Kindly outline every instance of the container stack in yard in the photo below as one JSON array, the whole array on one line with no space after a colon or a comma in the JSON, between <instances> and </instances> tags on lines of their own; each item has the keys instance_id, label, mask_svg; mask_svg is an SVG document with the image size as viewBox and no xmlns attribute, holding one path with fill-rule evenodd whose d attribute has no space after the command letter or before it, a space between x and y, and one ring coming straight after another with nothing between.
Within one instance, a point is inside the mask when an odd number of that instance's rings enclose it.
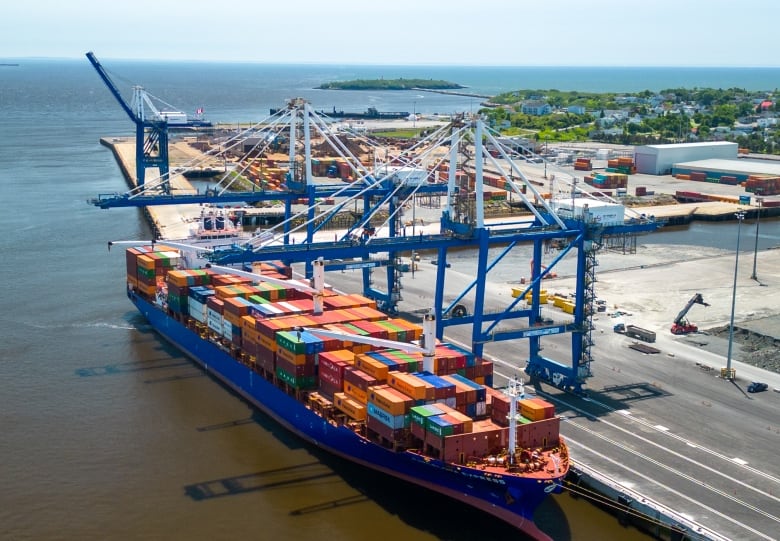
<instances>
[{"instance_id":1,"label":"container stack in yard","mask_svg":"<svg viewBox=\"0 0 780 541\"><path fill-rule=\"evenodd\" d=\"M581 171L592 171L592 161L588 158L577 158L574 164L574 169Z\"/></svg>"},{"instance_id":2,"label":"container stack in yard","mask_svg":"<svg viewBox=\"0 0 780 541\"><path fill-rule=\"evenodd\" d=\"M607 165L606 172L611 173L633 174L636 173L636 168L632 157L620 157L618 158L608 160Z\"/></svg>"},{"instance_id":3,"label":"container stack in yard","mask_svg":"<svg viewBox=\"0 0 780 541\"><path fill-rule=\"evenodd\" d=\"M585 176L584 179L585 183L596 188L605 189L627 188L628 182L627 174L611 172L612 173L598 173L594 175Z\"/></svg>"}]
</instances>

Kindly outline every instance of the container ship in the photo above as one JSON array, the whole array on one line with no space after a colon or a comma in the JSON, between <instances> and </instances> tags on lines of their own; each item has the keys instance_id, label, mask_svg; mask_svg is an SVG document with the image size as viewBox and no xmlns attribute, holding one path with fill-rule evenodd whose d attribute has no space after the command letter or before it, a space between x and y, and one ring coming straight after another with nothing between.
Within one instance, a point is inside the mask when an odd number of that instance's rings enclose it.
<instances>
[{"instance_id":1,"label":"container ship","mask_svg":"<svg viewBox=\"0 0 780 541\"><path fill-rule=\"evenodd\" d=\"M342 293L324 286L324 265L315 265L312 281L293 280L291 267L278 262L255 262L249 271L198 264L184 248L159 244L126 248L127 295L153 328L209 373L290 431L314 445L350 461L454 498L503 520L536 539L550 539L533 522L534 511L548 494L558 491L569 468L568 450L559 433L560 420L549 401L525 396L518 381L505 392L492 388L493 362L477 357L458 345L436 340L434 315L425 315L421 325L379 312L374 301L362 295Z\"/></svg>"}]
</instances>

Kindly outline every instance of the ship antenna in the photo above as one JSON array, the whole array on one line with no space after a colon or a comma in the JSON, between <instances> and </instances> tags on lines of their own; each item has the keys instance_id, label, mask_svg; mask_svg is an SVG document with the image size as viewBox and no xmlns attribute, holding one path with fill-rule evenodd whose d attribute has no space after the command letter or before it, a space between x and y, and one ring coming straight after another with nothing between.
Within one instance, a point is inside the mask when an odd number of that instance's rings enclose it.
<instances>
[{"instance_id":1,"label":"ship antenna","mask_svg":"<svg viewBox=\"0 0 780 541\"><path fill-rule=\"evenodd\" d=\"M509 426L509 462L510 466L515 465L515 456L517 444L516 439L517 411L517 402L524 397L524 383L521 377L519 380L516 374L509 383L509 386L505 392L510 399Z\"/></svg>"}]
</instances>

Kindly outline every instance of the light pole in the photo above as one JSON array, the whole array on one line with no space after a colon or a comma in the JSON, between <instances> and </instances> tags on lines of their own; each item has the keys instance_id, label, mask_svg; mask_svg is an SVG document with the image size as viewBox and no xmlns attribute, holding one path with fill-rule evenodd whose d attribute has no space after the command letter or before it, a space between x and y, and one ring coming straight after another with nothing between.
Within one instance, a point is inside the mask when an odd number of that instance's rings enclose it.
<instances>
[{"instance_id":1,"label":"light pole","mask_svg":"<svg viewBox=\"0 0 780 541\"><path fill-rule=\"evenodd\" d=\"M733 381L735 374L731 367L733 337L735 308L736 292L738 268L739 252L740 236L741 224L744 218L744 212L737 212L735 216L738 220L738 228L735 261L735 266L732 299L728 346L727 359L727 365L725 371L725 378Z\"/></svg>"},{"instance_id":2,"label":"light pole","mask_svg":"<svg viewBox=\"0 0 780 541\"><path fill-rule=\"evenodd\" d=\"M757 254L759 234L760 217L763 198L759 197L755 197L758 204L758 209L756 225L756 231L754 253L753 268L752 272L751 279L758 281L756 270L757 264Z\"/></svg>"}]
</instances>

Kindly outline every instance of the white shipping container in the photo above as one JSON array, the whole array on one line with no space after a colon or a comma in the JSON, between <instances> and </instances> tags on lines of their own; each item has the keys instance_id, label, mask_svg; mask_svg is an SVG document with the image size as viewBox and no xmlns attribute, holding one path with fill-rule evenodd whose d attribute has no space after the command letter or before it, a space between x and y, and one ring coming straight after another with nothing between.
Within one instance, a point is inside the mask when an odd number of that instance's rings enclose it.
<instances>
[{"instance_id":1,"label":"white shipping container","mask_svg":"<svg viewBox=\"0 0 780 541\"><path fill-rule=\"evenodd\" d=\"M207 323L208 318L207 311L207 306L201 303L190 296L188 299L188 303L189 315L194 319L202 323Z\"/></svg>"},{"instance_id":2,"label":"white shipping container","mask_svg":"<svg viewBox=\"0 0 780 541\"><path fill-rule=\"evenodd\" d=\"M208 308L207 324L210 329L217 333L222 334L222 315L210 308Z\"/></svg>"},{"instance_id":3,"label":"white shipping container","mask_svg":"<svg viewBox=\"0 0 780 541\"><path fill-rule=\"evenodd\" d=\"M476 404L476 412L477 416L485 416L487 411L486 405L486 401L478 401Z\"/></svg>"},{"instance_id":4,"label":"white shipping container","mask_svg":"<svg viewBox=\"0 0 780 541\"><path fill-rule=\"evenodd\" d=\"M222 327L221 334L224 337L229 340L232 340L232 324L229 320L223 319L222 323Z\"/></svg>"}]
</instances>

